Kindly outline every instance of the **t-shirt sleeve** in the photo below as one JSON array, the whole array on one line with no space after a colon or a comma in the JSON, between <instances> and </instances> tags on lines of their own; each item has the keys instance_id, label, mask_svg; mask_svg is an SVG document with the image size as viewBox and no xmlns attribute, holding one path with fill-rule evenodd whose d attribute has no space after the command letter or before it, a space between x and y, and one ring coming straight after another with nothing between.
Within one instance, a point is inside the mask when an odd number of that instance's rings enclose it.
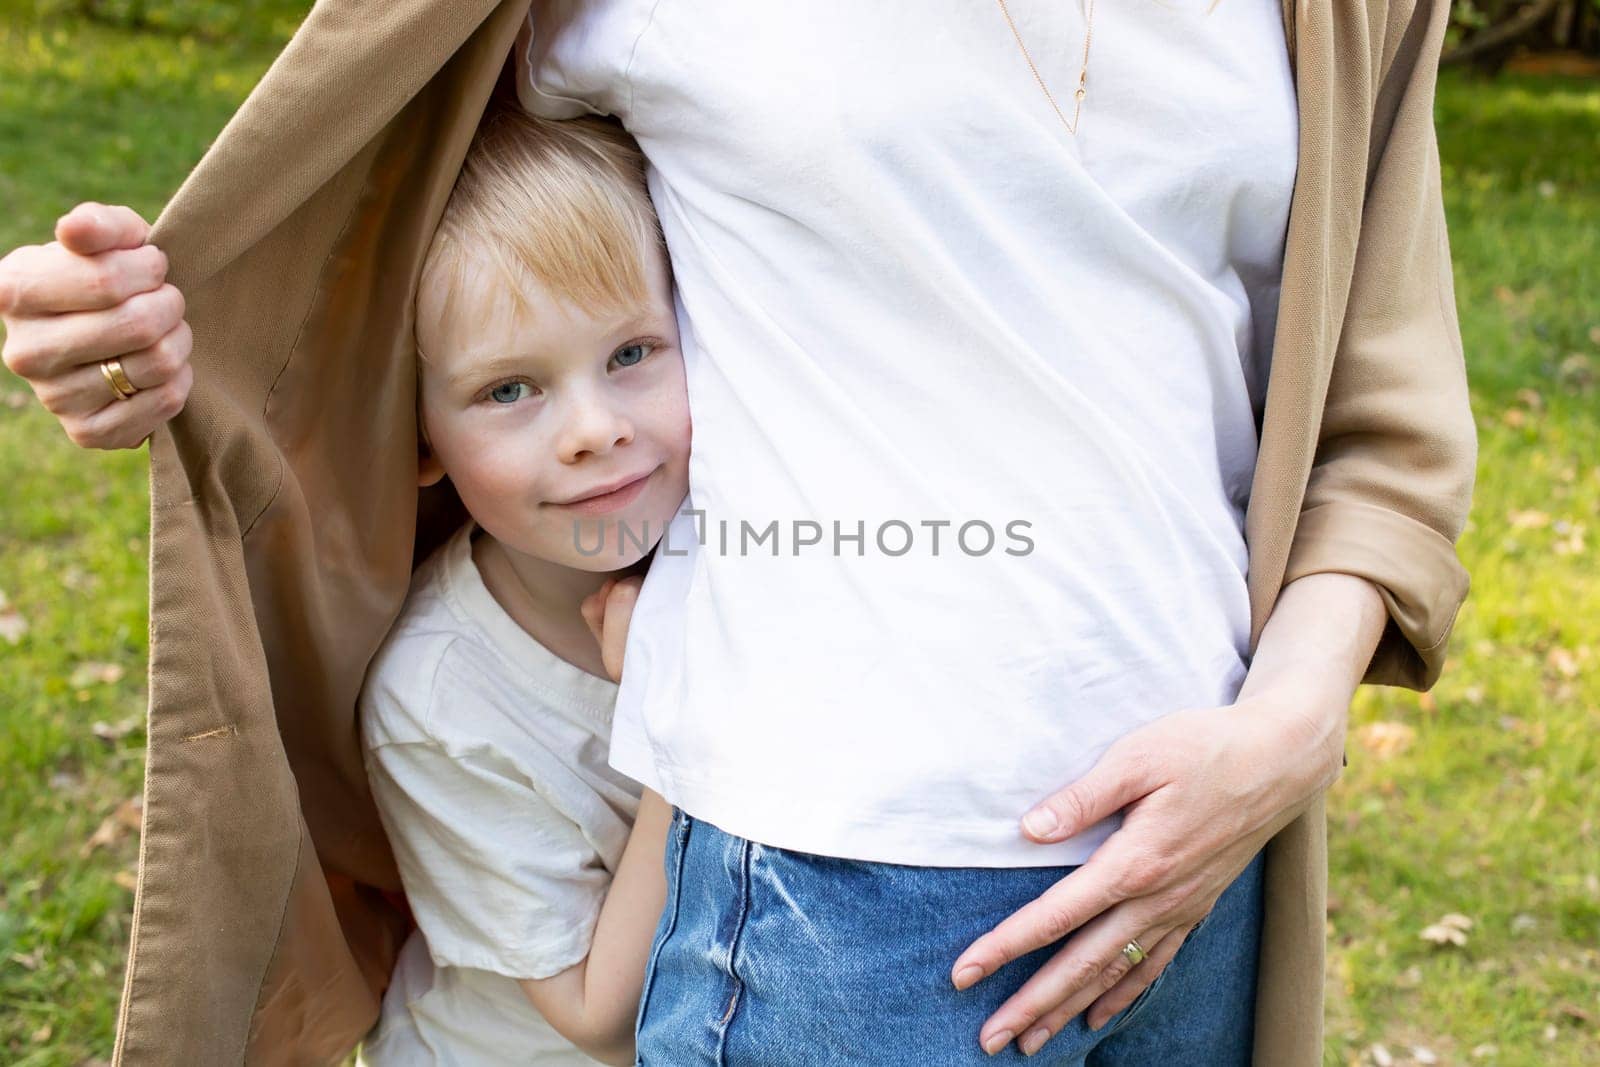
<instances>
[{"instance_id":1,"label":"t-shirt sleeve","mask_svg":"<svg viewBox=\"0 0 1600 1067\"><path fill-rule=\"evenodd\" d=\"M589 98L606 96L600 87L585 87L581 80L574 82L553 49L562 35L580 29L568 24L582 13L576 5L532 4L514 44L515 86L519 104L531 114L549 119L566 120L592 114L605 114L605 110L592 104Z\"/></svg>"},{"instance_id":2,"label":"t-shirt sleeve","mask_svg":"<svg viewBox=\"0 0 1600 1067\"><path fill-rule=\"evenodd\" d=\"M435 740L421 739L377 744L367 749L366 760L371 787L393 848L407 897L436 964L477 968L516 978L542 979L559 973L586 957L610 874L576 823L558 811L518 769L486 748L451 753Z\"/></svg>"}]
</instances>

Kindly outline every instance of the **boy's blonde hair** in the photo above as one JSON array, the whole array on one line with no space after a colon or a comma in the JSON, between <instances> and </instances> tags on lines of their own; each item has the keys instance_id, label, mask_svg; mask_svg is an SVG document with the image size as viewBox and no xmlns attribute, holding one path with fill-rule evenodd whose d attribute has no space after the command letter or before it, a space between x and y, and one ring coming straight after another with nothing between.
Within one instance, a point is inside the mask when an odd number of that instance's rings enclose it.
<instances>
[{"instance_id":1,"label":"boy's blonde hair","mask_svg":"<svg viewBox=\"0 0 1600 1067\"><path fill-rule=\"evenodd\" d=\"M522 288L531 279L549 292L586 309L614 310L649 299L644 257L664 246L644 178L644 159L633 139L614 121L597 117L555 120L530 115L511 102L492 103L474 137L427 254L424 273L441 272L446 294L441 312L448 316L464 285L471 264L487 259L519 302Z\"/></svg>"}]
</instances>

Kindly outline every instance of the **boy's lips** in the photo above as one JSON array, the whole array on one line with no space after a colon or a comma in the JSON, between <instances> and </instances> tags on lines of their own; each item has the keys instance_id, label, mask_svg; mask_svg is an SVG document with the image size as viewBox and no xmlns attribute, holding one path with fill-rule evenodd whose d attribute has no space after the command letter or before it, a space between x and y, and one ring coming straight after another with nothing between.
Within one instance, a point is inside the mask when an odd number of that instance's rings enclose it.
<instances>
[{"instance_id":1,"label":"boy's lips","mask_svg":"<svg viewBox=\"0 0 1600 1067\"><path fill-rule=\"evenodd\" d=\"M653 474L653 470L642 475L638 475L622 481L612 483L584 496L561 502L555 502L555 506L561 507L587 514L604 514L621 508L632 502L642 491Z\"/></svg>"}]
</instances>

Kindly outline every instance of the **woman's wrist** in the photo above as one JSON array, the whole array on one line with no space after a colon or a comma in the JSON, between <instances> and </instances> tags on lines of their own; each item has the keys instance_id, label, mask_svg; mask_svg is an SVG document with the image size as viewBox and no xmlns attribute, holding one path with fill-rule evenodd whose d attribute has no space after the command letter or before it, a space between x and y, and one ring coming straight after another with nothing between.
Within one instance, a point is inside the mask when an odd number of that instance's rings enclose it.
<instances>
[{"instance_id":1,"label":"woman's wrist","mask_svg":"<svg viewBox=\"0 0 1600 1067\"><path fill-rule=\"evenodd\" d=\"M1267 716L1283 716L1285 731L1283 755L1312 792L1336 781L1342 765L1349 706L1383 631L1388 614L1375 584L1359 576L1329 572L1307 575L1285 586L1264 629L1245 681L1235 704Z\"/></svg>"}]
</instances>

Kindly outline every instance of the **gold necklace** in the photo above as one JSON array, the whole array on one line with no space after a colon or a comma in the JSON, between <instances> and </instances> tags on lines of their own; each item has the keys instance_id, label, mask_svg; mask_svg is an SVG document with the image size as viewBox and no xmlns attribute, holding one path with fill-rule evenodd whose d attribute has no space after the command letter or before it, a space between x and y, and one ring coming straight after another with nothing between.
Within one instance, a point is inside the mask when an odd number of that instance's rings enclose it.
<instances>
[{"instance_id":1,"label":"gold necklace","mask_svg":"<svg viewBox=\"0 0 1600 1067\"><path fill-rule=\"evenodd\" d=\"M1092 34L1092 23L1094 0L1088 0L1083 59L1074 96L1076 102L1073 121L1069 124L1045 84L1029 54L1003 0L997 0L1019 46L1041 89L1064 126L1075 136L1083 101L1087 94L1086 81L1087 64Z\"/></svg>"}]
</instances>

